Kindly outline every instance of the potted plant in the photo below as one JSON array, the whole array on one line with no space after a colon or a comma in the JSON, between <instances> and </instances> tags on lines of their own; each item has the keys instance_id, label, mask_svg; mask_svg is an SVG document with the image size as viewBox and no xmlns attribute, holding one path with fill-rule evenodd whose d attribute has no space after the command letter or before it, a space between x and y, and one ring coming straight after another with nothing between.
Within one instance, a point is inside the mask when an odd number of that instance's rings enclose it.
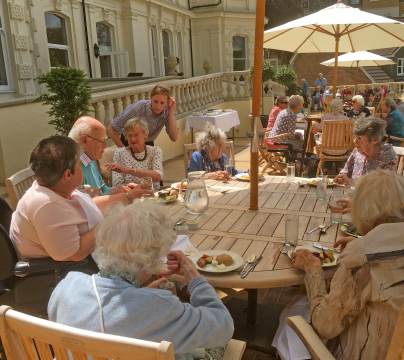
<instances>
[{"instance_id":1,"label":"potted plant","mask_svg":"<svg viewBox=\"0 0 404 360\"><path fill-rule=\"evenodd\" d=\"M91 92L86 75L82 70L66 67L54 68L49 72L38 77L39 84L46 84L48 93L44 94L38 99L50 107L48 113L51 119L48 123L54 126L58 134L63 135L67 135L77 118L88 113L89 109L88 105L91 97Z\"/></svg>"},{"instance_id":2,"label":"potted plant","mask_svg":"<svg viewBox=\"0 0 404 360\"><path fill-rule=\"evenodd\" d=\"M281 66L280 66L274 76L274 80L281 84L286 86L288 88L287 93L287 95L292 95L296 93L298 89L298 87L296 83L297 76L295 71L290 67L285 65Z\"/></svg>"}]
</instances>

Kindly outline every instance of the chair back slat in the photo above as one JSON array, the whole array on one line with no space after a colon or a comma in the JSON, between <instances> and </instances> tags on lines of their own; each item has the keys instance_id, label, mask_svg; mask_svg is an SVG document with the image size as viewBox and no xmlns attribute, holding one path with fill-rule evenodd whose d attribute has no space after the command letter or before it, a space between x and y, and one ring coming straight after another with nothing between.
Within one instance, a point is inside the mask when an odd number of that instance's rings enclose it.
<instances>
[{"instance_id":1,"label":"chair back slat","mask_svg":"<svg viewBox=\"0 0 404 360\"><path fill-rule=\"evenodd\" d=\"M327 120L323 122L323 130L321 146L320 145L321 151L334 150L349 150L353 149L353 120Z\"/></svg>"},{"instance_id":2,"label":"chair back slat","mask_svg":"<svg viewBox=\"0 0 404 360\"><path fill-rule=\"evenodd\" d=\"M159 343L94 332L75 328L35 317L13 310L7 306L0 306L0 335L8 360L18 360L22 359L43 360L49 360L49 346L57 350L62 360L67 359L110 359L131 360L135 358L145 360L174 360L173 344L165 341Z\"/></svg>"},{"instance_id":3,"label":"chair back slat","mask_svg":"<svg viewBox=\"0 0 404 360\"><path fill-rule=\"evenodd\" d=\"M53 346L53 350L55 355L55 359L60 360L70 360L68 356L68 355L67 351L63 348L58 346ZM96 359L94 358L94 360L98 360Z\"/></svg>"},{"instance_id":4,"label":"chair back slat","mask_svg":"<svg viewBox=\"0 0 404 360\"><path fill-rule=\"evenodd\" d=\"M6 189L10 199L11 207L15 208L19 200L24 194L29 187L31 186L35 179L35 176L31 168L26 168L9 177L5 182L6 186Z\"/></svg>"},{"instance_id":5,"label":"chair back slat","mask_svg":"<svg viewBox=\"0 0 404 360\"><path fill-rule=\"evenodd\" d=\"M184 159L185 175L186 177L188 173L188 169L191 157L193 152L197 151L197 144L195 143L192 143L188 144L184 144ZM229 159L231 159L233 166L235 165L234 142L230 140L225 142L225 147L224 152Z\"/></svg>"},{"instance_id":6,"label":"chair back slat","mask_svg":"<svg viewBox=\"0 0 404 360\"><path fill-rule=\"evenodd\" d=\"M394 150L397 156L397 166L396 171L398 175L404 175L404 147L398 146L393 146Z\"/></svg>"}]
</instances>

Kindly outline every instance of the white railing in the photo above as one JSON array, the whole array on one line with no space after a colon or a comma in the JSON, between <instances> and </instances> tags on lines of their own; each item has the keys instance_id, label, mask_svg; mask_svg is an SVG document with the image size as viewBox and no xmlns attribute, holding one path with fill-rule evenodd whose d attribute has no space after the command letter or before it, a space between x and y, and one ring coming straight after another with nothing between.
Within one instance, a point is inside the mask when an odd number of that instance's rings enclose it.
<instances>
[{"instance_id":1,"label":"white railing","mask_svg":"<svg viewBox=\"0 0 404 360\"><path fill-rule=\"evenodd\" d=\"M251 98L251 75L249 71L237 71L239 72L218 73L184 79L174 79L158 82L169 87L173 97L175 97L177 106L177 118L181 118L192 112L207 108L213 105L226 102L247 99ZM128 105L141 99L145 99L149 98L150 91L157 83L150 83L146 85L139 85L127 88L94 93L90 102L90 106L94 113L96 118L107 124ZM268 82L269 92L264 96L275 96L284 95L286 88L282 85L272 82Z\"/></svg>"}]
</instances>

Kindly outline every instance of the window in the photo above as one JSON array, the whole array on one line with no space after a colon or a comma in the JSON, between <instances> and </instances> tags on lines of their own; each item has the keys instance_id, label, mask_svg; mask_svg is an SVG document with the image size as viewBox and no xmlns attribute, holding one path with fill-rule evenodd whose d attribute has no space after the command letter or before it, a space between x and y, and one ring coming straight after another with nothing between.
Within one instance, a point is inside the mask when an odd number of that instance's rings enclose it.
<instances>
[{"instance_id":1,"label":"window","mask_svg":"<svg viewBox=\"0 0 404 360\"><path fill-rule=\"evenodd\" d=\"M183 71L183 58L182 35L179 31L177 34L178 58L179 63L178 66L178 71L181 72Z\"/></svg>"},{"instance_id":2,"label":"window","mask_svg":"<svg viewBox=\"0 0 404 360\"><path fill-rule=\"evenodd\" d=\"M49 56L51 68L52 67L69 66L69 50L67 38L66 24L65 19L60 16L49 12L45 14L45 19L47 35L48 43Z\"/></svg>"},{"instance_id":3,"label":"window","mask_svg":"<svg viewBox=\"0 0 404 360\"><path fill-rule=\"evenodd\" d=\"M400 76L404 76L404 58L401 58L397 59L397 75Z\"/></svg>"},{"instance_id":4,"label":"window","mask_svg":"<svg viewBox=\"0 0 404 360\"><path fill-rule=\"evenodd\" d=\"M247 65L246 58L246 38L241 36L233 36L232 40L233 48L233 71L239 71L246 70Z\"/></svg>"},{"instance_id":5,"label":"window","mask_svg":"<svg viewBox=\"0 0 404 360\"><path fill-rule=\"evenodd\" d=\"M163 30L162 33L163 47L163 51L165 70L165 74L169 73L168 72L167 65L167 61L169 54L170 56L171 48L171 35L169 31L167 30Z\"/></svg>"},{"instance_id":6,"label":"window","mask_svg":"<svg viewBox=\"0 0 404 360\"><path fill-rule=\"evenodd\" d=\"M154 70L154 76L160 76L160 70L158 53L157 30L155 26L152 26L150 32L151 30L151 37L152 51L152 55Z\"/></svg>"},{"instance_id":7,"label":"window","mask_svg":"<svg viewBox=\"0 0 404 360\"><path fill-rule=\"evenodd\" d=\"M9 68L7 48L6 35L3 22L2 13L1 11L0 14L0 90L10 90L10 86L9 81L10 78L9 73ZM1 7L1 3L0 6L0 11L2 10Z\"/></svg>"},{"instance_id":8,"label":"window","mask_svg":"<svg viewBox=\"0 0 404 360\"><path fill-rule=\"evenodd\" d=\"M96 23L97 41L99 48L99 57L101 76L103 78L113 77L113 70L112 59L111 55L112 49L111 30L109 26L103 23L99 22L100 23Z\"/></svg>"}]
</instances>

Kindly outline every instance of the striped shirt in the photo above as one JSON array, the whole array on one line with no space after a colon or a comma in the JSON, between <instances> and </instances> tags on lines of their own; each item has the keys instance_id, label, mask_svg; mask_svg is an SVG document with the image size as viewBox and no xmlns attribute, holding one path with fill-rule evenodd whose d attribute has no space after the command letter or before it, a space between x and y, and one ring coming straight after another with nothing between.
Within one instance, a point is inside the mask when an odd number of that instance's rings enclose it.
<instances>
[{"instance_id":1,"label":"striped shirt","mask_svg":"<svg viewBox=\"0 0 404 360\"><path fill-rule=\"evenodd\" d=\"M140 100L126 107L123 112L122 112L112 120L111 125L114 130L122 134L125 125L127 121L135 117L143 119L148 125L149 131L149 135L146 141L154 141L162 130L163 126L165 126L167 130L168 122L168 111L164 110L160 115L156 115L152 112L151 105L151 100Z\"/></svg>"}]
</instances>

